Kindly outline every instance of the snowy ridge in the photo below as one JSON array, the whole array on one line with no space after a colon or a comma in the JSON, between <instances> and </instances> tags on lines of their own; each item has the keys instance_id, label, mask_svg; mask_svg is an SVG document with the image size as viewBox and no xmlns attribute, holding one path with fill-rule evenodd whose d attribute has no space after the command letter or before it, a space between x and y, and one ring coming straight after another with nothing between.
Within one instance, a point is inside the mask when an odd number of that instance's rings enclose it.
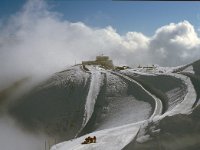
<instances>
[{"instance_id":1,"label":"snowy ridge","mask_svg":"<svg viewBox=\"0 0 200 150\"><path fill-rule=\"evenodd\" d=\"M127 72L125 73L131 72L137 74L144 75L148 75L153 76L157 74L170 73L184 67L185 66L170 67L162 67L158 65L154 65L154 67L150 68L143 67L139 68L130 69L122 70L122 72Z\"/></svg>"},{"instance_id":2,"label":"snowy ridge","mask_svg":"<svg viewBox=\"0 0 200 150\"><path fill-rule=\"evenodd\" d=\"M192 65L190 66L189 66L183 70L185 72L195 74L194 70Z\"/></svg>"},{"instance_id":3,"label":"snowy ridge","mask_svg":"<svg viewBox=\"0 0 200 150\"><path fill-rule=\"evenodd\" d=\"M104 81L104 93L101 93L100 97L104 97L104 98L97 102L98 108L99 108L103 105L102 109L98 109L99 111L95 114L99 114L93 123L94 127L93 125L92 131L96 131L111 128L122 126L122 125L134 123L139 121L148 119L151 114L151 107L150 103L142 101L137 98L139 98L137 94L135 94L134 90L130 90L131 94L128 91L128 85L130 81L126 82L123 78L113 74L111 72L101 68L96 68L98 69L103 73L105 78ZM144 93L150 98L151 98L148 94ZM132 87L138 87L136 85ZM143 91L143 89L140 90Z\"/></svg>"},{"instance_id":4,"label":"snowy ridge","mask_svg":"<svg viewBox=\"0 0 200 150\"><path fill-rule=\"evenodd\" d=\"M192 107L195 102L197 94L196 93L193 85L189 77L179 74L173 73L169 73L172 71L177 68L180 68L180 66L178 67L171 67L173 68L167 67L160 67L156 70L162 70L166 72L165 75L170 76L181 79L187 86L187 92L186 96L185 96L183 101L175 106L172 110L168 111L161 116L174 115L180 113L184 114L188 114L192 109ZM141 73L138 71L130 71L139 75L151 75L152 77L152 74L148 74L147 72L141 72ZM189 72L194 72L192 66L190 66L185 69ZM155 72L154 76L155 75L159 75L160 73ZM159 104L159 102L158 100L155 107L157 107L157 104ZM155 114L155 111L154 112Z\"/></svg>"},{"instance_id":5,"label":"snowy ridge","mask_svg":"<svg viewBox=\"0 0 200 150\"><path fill-rule=\"evenodd\" d=\"M151 117L149 118L151 119L157 115L161 115L162 113L163 108L162 101L154 95L152 94L144 88L141 84L134 80L130 78L129 77L122 74L116 72L112 72L112 73L122 77L138 85L147 93L155 100L155 108L153 113Z\"/></svg>"},{"instance_id":6,"label":"snowy ridge","mask_svg":"<svg viewBox=\"0 0 200 150\"><path fill-rule=\"evenodd\" d=\"M142 69L140 68L138 69L139 68L135 69L128 69L120 71L123 73L130 74L135 74L136 76L139 75L154 76L156 75L154 74L152 74L148 72L148 73ZM141 71L142 70L142 73Z\"/></svg>"},{"instance_id":7,"label":"snowy ridge","mask_svg":"<svg viewBox=\"0 0 200 150\"><path fill-rule=\"evenodd\" d=\"M106 73L107 81L107 88L108 92L106 93L110 93L114 94L113 93L117 95L119 95L123 93L125 89L126 91L127 87L127 84L124 82L123 81L120 77L114 75L109 72L104 71L105 75Z\"/></svg>"},{"instance_id":8,"label":"snowy ridge","mask_svg":"<svg viewBox=\"0 0 200 150\"><path fill-rule=\"evenodd\" d=\"M168 115L172 116L171 115L179 114L179 113L183 114L187 114L191 112L193 104L194 104L197 96L196 92L192 83L189 77L179 74L172 73L168 73L168 75L173 76L177 78L179 78L184 81L187 86L187 93L183 101L175 106L172 110L169 111L162 115L164 115L164 116Z\"/></svg>"},{"instance_id":9,"label":"snowy ridge","mask_svg":"<svg viewBox=\"0 0 200 150\"><path fill-rule=\"evenodd\" d=\"M144 119L135 123L124 124L120 124L118 127L114 126L107 126L99 130L92 130L85 133L90 133L80 137L53 146L50 150L115 150L120 150L124 148L128 143L136 141L136 138L141 138L146 137L144 130L144 126L150 122L154 123L162 119L166 116L172 116L178 114L188 114L192 111L197 95L194 87L189 77L179 74L171 72L180 68L180 66L176 67L163 67L155 66L155 68L151 70L141 68L122 70L118 72L104 69L99 66L86 66L89 71L88 71L91 75L90 88L86 99L84 117L81 128L77 135L82 131L87 124L91 117L94 111L94 107L96 102L97 97L100 91L104 78L102 74L106 74L107 81L109 81L106 88L110 88L108 93L112 93L109 96L113 96L113 93L120 93L119 98L128 86L119 80L124 79L130 83L131 82L138 85L143 91L153 98L155 105L154 111L148 119ZM136 81L127 75L129 74L137 76L143 75L148 76L155 76L155 80L157 75L162 75L167 76L180 79L180 85L175 88L170 88L174 86L169 86L166 92L166 93L171 101L169 101L171 108L167 110L163 115L164 106L159 96L159 98L150 92L152 90L145 87L145 83L143 87L143 82ZM85 144L80 144L89 136L97 136L97 143ZM185 70L190 73L194 73L193 66L185 68ZM166 84L169 80L165 80L162 82ZM114 85L117 81L121 85ZM111 117L115 117L113 111L111 116ZM129 105L129 103L124 102L125 105ZM173 82L174 84L174 80L170 80L171 82L169 84ZM109 123L113 123L111 118ZM159 86L156 86L157 89L160 89ZM162 76L159 79L163 80ZM127 107L122 108L127 110ZM182 88L182 84L185 86ZM118 102L116 100L114 104ZM123 101L125 98L123 96Z\"/></svg>"},{"instance_id":10,"label":"snowy ridge","mask_svg":"<svg viewBox=\"0 0 200 150\"><path fill-rule=\"evenodd\" d=\"M89 77L89 74L84 72L84 71L81 70L80 66L73 66L66 70L59 72L58 72L53 76L49 79L45 85L46 86L39 87L42 88L47 88L55 85L60 86L67 86L67 83L71 82L72 83L81 84L79 83L84 82L86 85L86 83Z\"/></svg>"},{"instance_id":11,"label":"snowy ridge","mask_svg":"<svg viewBox=\"0 0 200 150\"><path fill-rule=\"evenodd\" d=\"M166 111L168 111L172 109L179 103L184 100L185 97L187 92L187 86L183 80L179 78L175 77L173 73L172 72L170 76L169 74L171 73L159 73L155 72L154 74L148 74L140 73L138 72L135 76L135 74L128 71L125 72L125 76L126 75L137 79L142 81L142 83L149 85L156 94L162 99L165 104ZM172 70L171 68L168 72L171 70Z\"/></svg>"},{"instance_id":12,"label":"snowy ridge","mask_svg":"<svg viewBox=\"0 0 200 150\"><path fill-rule=\"evenodd\" d=\"M135 138L140 129L141 125L148 121L149 120L144 120L138 122L120 126L121 127L115 127L110 129L106 129L90 133L75 139L55 145L50 149L53 150L66 150L64 149L73 150L106 150L104 149L113 150L120 150L122 149ZM116 75L126 79L138 85L139 86L148 94L155 100L155 108L153 113L150 118L151 119L158 115L161 115L162 111L162 103L160 99L153 95L148 91L140 84L134 80L126 76L119 73L108 71L109 72ZM95 135L97 138L97 143L93 144L89 144L83 145L81 144L87 136L93 136ZM95 79L100 75L99 71L97 76L96 74L96 70L92 70L95 68L90 68L91 73L93 73L93 79ZM93 110L87 108L91 107L94 108L94 102L93 105L89 105L89 107L87 105L86 109L90 110L91 111L86 111L86 114L92 115ZM81 129L82 130L87 123L87 122L84 122L84 123ZM85 117L85 121L86 121L87 118L87 121L90 119ZM92 86L93 85L91 80L91 83L90 90ZM88 102L92 99L87 99L89 100Z\"/></svg>"},{"instance_id":13,"label":"snowy ridge","mask_svg":"<svg viewBox=\"0 0 200 150\"><path fill-rule=\"evenodd\" d=\"M94 67L87 66L89 67L86 68L88 68L91 74L91 78L89 91L86 99L85 108L84 116L82 125L79 131L76 136L81 132L88 122L92 115L94 110L94 108L96 101L98 95L100 90L103 79L101 75L101 72L99 71Z\"/></svg>"},{"instance_id":14,"label":"snowy ridge","mask_svg":"<svg viewBox=\"0 0 200 150\"><path fill-rule=\"evenodd\" d=\"M176 88L171 90L167 92L166 91L166 95L169 97L168 106L168 111L172 109L179 103L183 100L184 100L186 94L184 90L179 87ZM185 90L187 90L187 87L185 87Z\"/></svg>"}]
</instances>

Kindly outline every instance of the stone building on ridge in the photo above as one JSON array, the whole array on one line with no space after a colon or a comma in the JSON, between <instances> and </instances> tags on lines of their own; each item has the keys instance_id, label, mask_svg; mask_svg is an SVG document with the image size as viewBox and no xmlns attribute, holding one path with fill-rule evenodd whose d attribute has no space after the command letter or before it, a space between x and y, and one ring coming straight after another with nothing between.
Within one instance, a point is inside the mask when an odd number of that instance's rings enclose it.
<instances>
[{"instance_id":1,"label":"stone building on ridge","mask_svg":"<svg viewBox=\"0 0 200 150\"><path fill-rule=\"evenodd\" d=\"M114 69L113 61L108 58L110 57L106 56L102 55L103 56L96 56L96 60L92 61L82 61L82 65L99 65L107 69Z\"/></svg>"}]
</instances>

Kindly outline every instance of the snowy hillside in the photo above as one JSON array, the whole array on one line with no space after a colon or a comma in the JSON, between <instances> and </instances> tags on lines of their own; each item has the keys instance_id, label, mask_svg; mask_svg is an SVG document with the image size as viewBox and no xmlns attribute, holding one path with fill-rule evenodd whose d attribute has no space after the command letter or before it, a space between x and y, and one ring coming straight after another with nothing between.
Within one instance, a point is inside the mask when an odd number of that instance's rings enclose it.
<instances>
[{"instance_id":1,"label":"snowy hillside","mask_svg":"<svg viewBox=\"0 0 200 150\"><path fill-rule=\"evenodd\" d=\"M53 75L48 79L40 83L22 96L8 104L7 109L8 113L20 127L31 133L39 133L45 137L45 142L53 150L94 150L117 150L126 149L128 150L144 148L143 145L151 147L148 143L152 140L156 142L155 136L159 135L163 138L163 134L160 129L164 129L167 127L160 125L169 117L175 117L181 114L187 118L192 111L199 105L200 93L200 64L197 60L196 62L183 66L170 68L155 66L150 68L146 67L136 68L130 68L118 70L107 70L100 66L96 66L88 65L84 66L80 65L73 66ZM89 144L80 144L89 136L96 136L98 142ZM163 147L158 149L166 149L163 143ZM175 124L172 128L175 128ZM42 141L41 144L45 143Z\"/></svg>"},{"instance_id":2,"label":"snowy hillside","mask_svg":"<svg viewBox=\"0 0 200 150\"><path fill-rule=\"evenodd\" d=\"M101 90L102 90L99 94L99 99L97 98L92 117L88 122L80 137L76 138L72 140L55 145L50 150L58 150L71 149L75 150L86 149L96 149L101 150L108 149L112 150L129 149L133 149L136 145L148 142L152 138L148 132L151 132L159 134L159 129L148 130L151 125L153 129L159 124L160 120L164 120L168 116L175 116L179 114L183 114L188 115L199 103L199 93L198 89L200 84L194 84L194 80L199 83L199 74L197 67L193 70L193 65L189 65L181 70L182 67L166 68L157 66L151 70L138 68L132 69L127 69L120 71L105 70L99 67L94 68L105 76L103 81L102 79ZM87 136L97 136L97 143L83 145L81 144ZM105 104L101 109L101 107L105 100ZM113 131L112 133L108 133L109 131Z\"/></svg>"}]
</instances>

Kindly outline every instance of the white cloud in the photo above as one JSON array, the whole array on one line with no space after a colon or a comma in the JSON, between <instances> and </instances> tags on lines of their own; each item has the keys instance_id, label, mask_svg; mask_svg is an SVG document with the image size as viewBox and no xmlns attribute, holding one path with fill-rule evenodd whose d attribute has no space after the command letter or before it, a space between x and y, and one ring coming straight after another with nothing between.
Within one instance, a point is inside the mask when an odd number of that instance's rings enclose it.
<instances>
[{"instance_id":1,"label":"white cloud","mask_svg":"<svg viewBox=\"0 0 200 150\"><path fill-rule=\"evenodd\" d=\"M198 54L200 51L199 47L200 45L200 40L195 31L193 26L187 21L185 21L175 24L176 23L171 23L158 29L155 33L155 34L151 39L151 41L148 50L153 55L153 59L159 64L164 65L180 65L199 58L200 54Z\"/></svg>"},{"instance_id":2,"label":"white cloud","mask_svg":"<svg viewBox=\"0 0 200 150\"><path fill-rule=\"evenodd\" d=\"M198 37L196 32L195 31L193 26L187 21L184 21L177 24L172 23L168 25L162 27L157 30L154 38L160 39L162 38L166 40L166 38L168 39L170 43L174 44L178 44L183 46L187 48L192 48L196 46L198 44L200 44L200 41Z\"/></svg>"},{"instance_id":3,"label":"white cloud","mask_svg":"<svg viewBox=\"0 0 200 150\"><path fill-rule=\"evenodd\" d=\"M0 67L1 71L0 78L1 83L17 78L22 75L28 75L32 74L37 75L46 75L62 69L68 65L73 65L75 61L80 63L82 60L93 59L97 55L103 53L112 57L115 63L120 64L134 65L141 64L150 64L154 63L166 66L173 66L187 63L200 57L200 40L192 25L187 20L176 24L172 23L157 29L155 33L152 37L148 37L141 33L131 31L124 35L120 35L113 27L109 26L105 28L100 28L90 27L81 22L74 23L61 19L60 14L58 13L49 11L46 3L41 0L32 0L27 2L21 11L11 17L7 23L0 24Z\"/></svg>"}]
</instances>

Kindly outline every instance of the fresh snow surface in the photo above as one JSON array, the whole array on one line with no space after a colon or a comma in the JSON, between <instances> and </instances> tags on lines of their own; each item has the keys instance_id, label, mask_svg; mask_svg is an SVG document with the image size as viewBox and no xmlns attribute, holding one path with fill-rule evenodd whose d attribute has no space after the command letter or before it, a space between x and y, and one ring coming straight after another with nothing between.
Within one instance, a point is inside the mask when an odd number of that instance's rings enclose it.
<instances>
[{"instance_id":1,"label":"fresh snow surface","mask_svg":"<svg viewBox=\"0 0 200 150\"><path fill-rule=\"evenodd\" d=\"M124 147L130 142L132 141L139 131L140 127L135 125L136 124L128 124L130 125L126 125L115 128L107 129L99 131L94 132L72 140L58 144L53 146L50 150L120 150ZM89 136L91 137L96 136L97 140L97 142L96 143L88 144L80 144Z\"/></svg>"},{"instance_id":2,"label":"fresh snow surface","mask_svg":"<svg viewBox=\"0 0 200 150\"><path fill-rule=\"evenodd\" d=\"M126 92L128 87L127 86L126 82L125 82L119 77L110 73L111 72L105 72L107 71L103 72L106 73L107 85L106 90L107 92L105 93L109 96L113 95L118 96L125 95Z\"/></svg>"},{"instance_id":3,"label":"fresh snow surface","mask_svg":"<svg viewBox=\"0 0 200 150\"><path fill-rule=\"evenodd\" d=\"M88 77L89 79L89 74L83 71L80 67L81 66L73 66L68 69L61 72L56 73L52 78L51 77L49 81L46 82L48 83L44 84L46 85L39 88L47 88L55 85L60 86L67 86L68 82L72 82L78 84L82 82L84 82L86 84Z\"/></svg>"},{"instance_id":4,"label":"fresh snow surface","mask_svg":"<svg viewBox=\"0 0 200 150\"><path fill-rule=\"evenodd\" d=\"M149 75L151 76L156 74L171 73L171 72L180 68L184 66L170 67L162 67L158 65L154 65L154 67L152 68L142 68L144 67L139 68L127 69L120 71L123 72L127 72L125 73L131 72L137 74L145 75Z\"/></svg>"},{"instance_id":5,"label":"fresh snow surface","mask_svg":"<svg viewBox=\"0 0 200 150\"><path fill-rule=\"evenodd\" d=\"M133 123L137 123L136 122L148 119L151 109L150 104L145 102L136 100L134 97L130 96L128 97L124 97L114 98L113 97L107 109L108 113L106 114L102 114L105 116L102 116L103 120L98 126L96 130L100 130L108 128L115 127L122 125Z\"/></svg>"},{"instance_id":6,"label":"fresh snow surface","mask_svg":"<svg viewBox=\"0 0 200 150\"><path fill-rule=\"evenodd\" d=\"M169 99L168 104L169 105L168 108L169 106L168 110L171 110L172 109L179 103L183 100L184 100L184 98L186 94L184 90L185 89L183 89L179 87L175 88L167 92L166 93L166 94Z\"/></svg>"},{"instance_id":7,"label":"fresh snow surface","mask_svg":"<svg viewBox=\"0 0 200 150\"><path fill-rule=\"evenodd\" d=\"M155 70L154 74L159 73L170 73L174 71L175 70L179 69L180 68L184 66L170 67L165 67L157 66Z\"/></svg>"},{"instance_id":8,"label":"fresh snow surface","mask_svg":"<svg viewBox=\"0 0 200 150\"><path fill-rule=\"evenodd\" d=\"M190 66L183 70L183 72L187 72L190 73L195 74L194 69L193 71L193 66L191 64Z\"/></svg>"},{"instance_id":9,"label":"fresh snow surface","mask_svg":"<svg viewBox=\"0 0 200 150\"><path fill-rule=\"evenodd\" d=\"M125 125L118 127L96 131L75 139L58 144L53 146L50 150L110 150L120 150L133 140L139 131L145 130L140 126L150 120L157 121L161 119L166 116L170 116L181 113L182 114L187 114L191 112L194 103L196 99L196 93L194 87L189 78L183 75L179 74L171 73L173 71L181 67L180 66L176 67L164 67L154 66L156 67L152 70L145 69L143 68L129 69L121 71L122 73L125 72L134 73L137 75L143 74L144 75L148 75L163 74L181 79L187 86L187 91L186 95L181 103L175 101L173 105L177 105L162 115L161 116L162 110L162 103L160 99L153 95L148 91L140 84L136 81L120 73L113 72L113 74L126 79L137 84L155 100L155 109L152 115L148 120L138 121L138 122ZM87 123L91 116L93 112L96 99L103 81L101 73L106 73L107 76L111 76L112 71L107 71L103 69L92 67L87 66L90 71L92 76L91 81L90 88L87 99L85 107L85 118L82 129ZM87 144L82 145L81 143L89 136L97 136L97 143ZM112 118L120 118L121 113L119 108L119 114L115 113L116 117L112 116L108 119L106 124L113 123ZM175 93L181 89L176 88L168 92L167 95L172 95L172 93ZM145 141L150 137L147 135L141 136L140 142ZM193 68L189 67L184 70L193 73ZM114 90L120 91L117 86L111 84L110 86L114 86ZM114 79L110 78L111 82L114 80L119 80L118 76ZM129 101L127 101L127 102L129 106ZM115 103L111 104L115 106ZM125 83L123 86L126 87ZM117 105L117 100L116 103ZM123 115L123 110L122 113Z\"/></svg>"},{"instance_id":10,"label":"fresh snow surface","mask_svg":"<svg viewBox=\"0 0 200 150\"><path fill-rule=\"evenodd\" d=\"M138 68L140 69L129 69L121 70L120 72L130 75L128 74L132 75L135 74L135 76L142 75L150 76L154 76L155 75L148 72L145 70Z\"/></svg>"},{"instance_id":11,"label":"fresh snow surface","mask_svg":"<svg viewBox=\"0 0 200 150\"><path fill-rule=\"evenodd\" d=\"M101 72L105 74L106 81L105 82L106 86L106 90L104 94L106 95L106 99L105 100L108 105L106 104L103 109L101 113L96 119L95 125L94 129L95 131L119 126L136 122L148 119L151 114L151 105L148 103L137 99L132 95L127 94L128 86L127 82L124 79L109 72L101 69Z\"/></svg>"},{"instance_id":12,"label":"fresh snow surface","mask_svg":"<svg viewBox=\"0 0 200 150\"><path fill-rule=\"evenodd\" d=\"M170 73L167 75L173 76L177 78L179 78L184 81L187 86L187 93L183 101L175 106L172 110L169 111L162 115L164 115L164 116L168 115L171 116L177 114L187 114L191 112L193 104L195 103L196 97L196 92L192 83L189 77L179 74L174 74Z\"/></svg>"},{"instance_id":13,"label":"fresh snow surface","mask_svg":"<svg viewBox=\"0 0 200 150\"><path fill-rule=\"evenodd\" d=\"M154 95L152 94L148 91L139 83L131 78L129 78L129 77L119 73L114 72L116 73L113 74L116 74L132 82L137 84L138 85L147 93L155 100L155 108L153 113L151 117L151 119L156 116L159 115L161 115L163 108L162 101Z\"/></svg>"},{"instance_id":14,"label":"fresh snow surface","mask_svg":"<svg viewBox=\"0 0 200 150\"><path fill-rule=\"evenodd\" d=\"M103 77L102 79L101 72L95 67L91 66L87 66L88 69L90 70L91 76L90 86L88 94L86 100L85 107L84 118L80 131L77 133L81 132L81 131L85 126L91 117L93 113L95 104L96 102L96 100L100 90L102 82L103 82Z\"/></svg>"}]
</instances>

